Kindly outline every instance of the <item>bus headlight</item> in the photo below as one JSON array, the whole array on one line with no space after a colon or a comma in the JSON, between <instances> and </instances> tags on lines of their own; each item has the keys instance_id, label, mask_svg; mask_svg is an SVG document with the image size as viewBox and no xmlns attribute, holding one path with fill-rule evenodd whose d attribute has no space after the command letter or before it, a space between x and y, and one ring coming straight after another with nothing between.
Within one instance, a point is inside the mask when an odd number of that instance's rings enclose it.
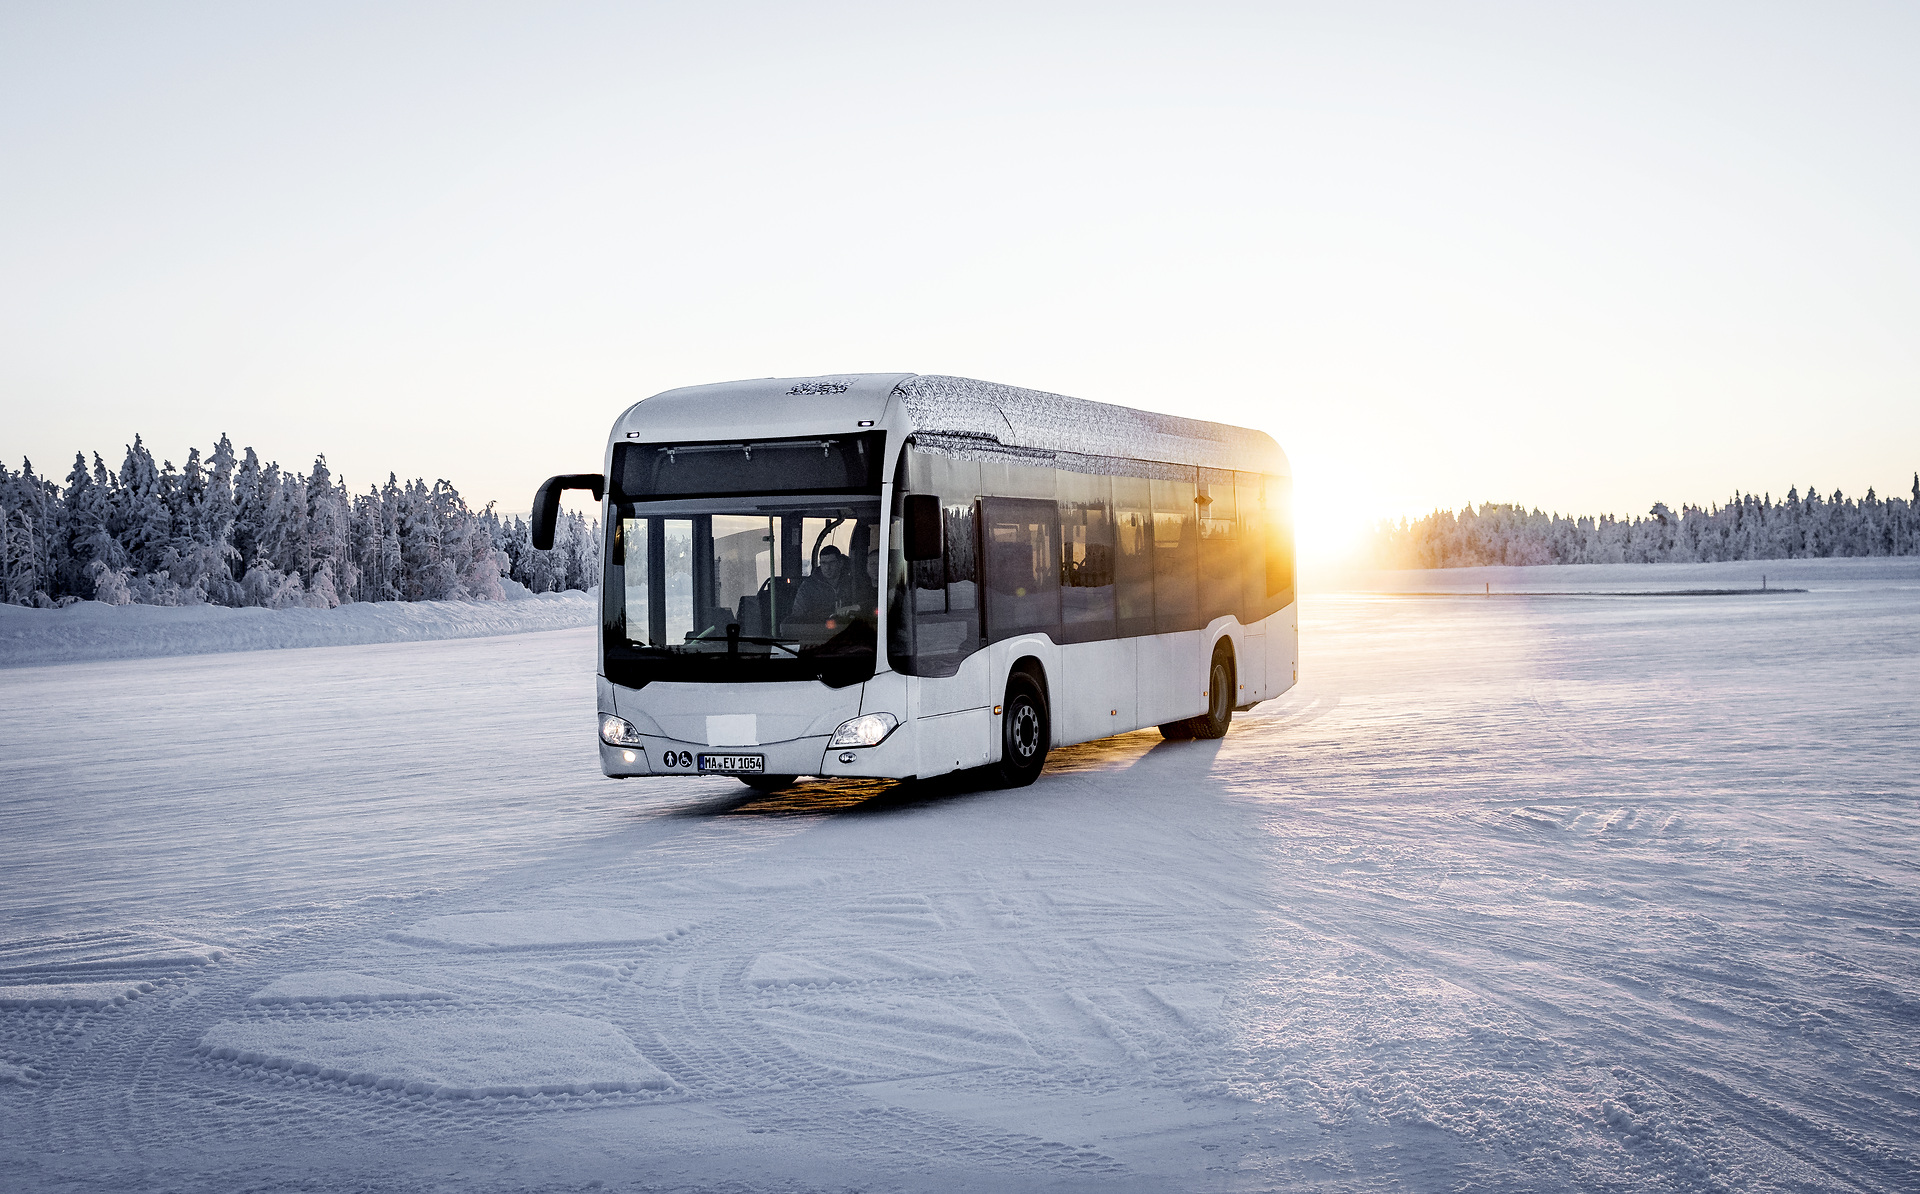
<instances>
[{"instance_id":1,"label":"bus headlight","mask_svg":"<svg viewBox=\"0 0 1920 1194\"><path fill-rule=\"evenodd\" d=\"M609 745L620 746L638 746L643 744L643 739L638 730L629 722L616 716L608 715L603 717L600 728L601 739Z\"/></svg>"},{"instance_id":2,"label":"bus headlight","mask_svg":"<svg viewBox=\"0 0 1920 1194\"><path fill-rule=\"evenodd\" d=\"M898 720L894 715L882 712L867 714L845 721L835 730L828 744L829 748L844 747L868 747L880 744L898 726Z\"/></svg>"}]
</instances>

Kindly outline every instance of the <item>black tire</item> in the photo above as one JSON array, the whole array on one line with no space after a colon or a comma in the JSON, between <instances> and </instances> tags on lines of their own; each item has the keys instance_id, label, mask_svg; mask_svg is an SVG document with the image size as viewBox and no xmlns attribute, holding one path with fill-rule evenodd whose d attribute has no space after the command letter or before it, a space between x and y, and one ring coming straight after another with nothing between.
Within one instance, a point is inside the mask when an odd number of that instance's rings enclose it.
<instances>
[{"instance_id":1,"label":"black tire","mask_svg":"<svg viewBox=\"0 0 1920 1194\"><path fill-rule=\"evenodd\" d=\"M1183 719L1175 722L1163 724L1158 726L1159 731L1166 740L1190 740L1195 736L1190 720Z\"/></svg>"},{"instance_id":2,"label":"black tire","mask_svg":"<svg viewBox=\"0 0 1920 1194\"><path fill-rule=\"evenodd\" d=\"M1020 787L1032 784L1041 775L1050 744L1050 716L1044 694L1033 678L1023 673L1016 673L1009 678L1002 710L1002 758L993 771L1002 787Z\"/></svg>"},{"instance_id":3,"label":"black tire","mask_svg":"<svg viewBox=\"0 0 1920 1194\"><path fill-rule=\"evenodd\" d=\"M757 791L766 792L776 791L793 785L798 779L798 775L778 775L762 774L760 775L742 775L737 777L745 784Z\"/></svg>"},{"instance_id":4,"label":"black tire","mask_svg":"<svg viewBox=\"0 0 1920 1194\"><path fill-rule=\"evenodd\" d=\"M1235 672L1231 650L1224 646L1214 654L1209 673L1208 704L1207 712L1188 721L1192 736L1199 739L1218 739L1225 736L1231 724L1237 694Z\"/></svg>"}]
</instances>

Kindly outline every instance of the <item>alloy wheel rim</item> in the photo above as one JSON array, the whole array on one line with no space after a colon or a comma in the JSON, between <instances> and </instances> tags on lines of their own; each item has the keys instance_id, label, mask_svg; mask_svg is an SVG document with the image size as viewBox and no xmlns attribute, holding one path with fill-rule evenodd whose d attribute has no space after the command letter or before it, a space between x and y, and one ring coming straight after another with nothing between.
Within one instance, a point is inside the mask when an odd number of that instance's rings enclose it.
<instances>
[{"instance_id":1,"label":"alloy wheel rim","mask_svg":"<svg viewBox=\"0 0 1920 1194\"><path fill-rule=\"evenodd\" d=\"M1016 752L1024 758L1032 756L1037 745L1037 713L1031 705L1023 704L1016 710L1014 718L1013 737Z\"/></svg>"}]
</instances>

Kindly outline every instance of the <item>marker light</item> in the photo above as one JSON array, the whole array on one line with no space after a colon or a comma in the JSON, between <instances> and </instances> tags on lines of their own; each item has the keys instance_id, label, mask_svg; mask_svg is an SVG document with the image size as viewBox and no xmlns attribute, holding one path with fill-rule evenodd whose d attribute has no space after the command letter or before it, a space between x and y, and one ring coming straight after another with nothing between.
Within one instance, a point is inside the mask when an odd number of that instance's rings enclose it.
<instances>
[{"instance_id":1,"label":"marker light","mask_svg":"<svg viewBox=\"0 0 1920 1194\"><path fill-rule=\"evenodd\" d=\"M624 750L622 753L623 761L628 764L636 763L637 757L636 752L632 750Z\"/></svg>"},{"instance_id":2,"label":"marker light","mask_svg":"<svg viewBox=\"0 0 1920 1194\"><path fill-rule=\"evenodd\" d=\"M603 741L609 745L620 746L638 746L643 744L643 739L638 730L629 722L616 716L606 715L601 721L600 732Z\"/></svg>"},{"instance_id":3,"label":"marker light","mask_svg":"<svg viewBox=\"0 0 1920 1194\"><path fill-rule=\"evenodd\" d=\"M862 715L845 721L836 729L829 742L829 747L869 747L881 743L898 726L898 720L893 714L881 712Z\"/></svg>"}]
</instances>

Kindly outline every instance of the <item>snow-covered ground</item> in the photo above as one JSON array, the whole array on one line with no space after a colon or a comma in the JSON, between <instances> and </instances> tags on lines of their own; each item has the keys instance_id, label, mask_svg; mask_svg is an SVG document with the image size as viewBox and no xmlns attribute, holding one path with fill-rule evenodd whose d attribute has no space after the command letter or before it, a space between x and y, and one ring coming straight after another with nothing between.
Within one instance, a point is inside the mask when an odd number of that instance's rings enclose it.
<instances>
[{"instance_id":1,"label":"snow-covered ground","mask_svg":"<svg viewBox=\"0 0 1920 1194\"><path fill-rule=\"evenodd\" d=\"M1601 594L1726 589L1799 588L1829 590L1894 587L1920 590L1920 558L1910 557L1767 560L1709 563L1667 563L1626 565L1506 566L1436 569L1364 570L1337 568L1309 572L1302 578L1310 592L1450 593L1507 595L1596 593Z\"/></svg>"},{"instance_id":2,"label":"snow-covered ground","mask_svg":"<svg viewBox=\"0 0 1920 1194\"><path fill-rule=\"evenodd\" d=\"M47 610L0 604L0 668L83 661L309 647L404 642L512 634L590 625L598 616L597 595L575 591L536 595L509 581L518 599L503 601L349 603L332 609L293 608L277 610L206 605L170 607L82 602L63 609Z\"/></svg>"},{"instance_id":3,"label":"snow-covered ground","mask_svg":"<svg viewBox=\"0 0 1920 1194\"><path fill-rule=\"evenodd\" d=\"M1302 611L1303 682L1213 744L1138 734L1059 752L1042 782L1021 792L823 782L763 799L726 780L603 780L592 751L591 631L16 668L0 677L0 1173L8 1190L1646 1190L1920 1189L1920 855L1916 855L1920 583L1868 560L1775 597L1493 600L1350 593L1312 597ZM1558 587L1576 591L1662 588L1631 567Z\"/></svg>"}]
</instances>

